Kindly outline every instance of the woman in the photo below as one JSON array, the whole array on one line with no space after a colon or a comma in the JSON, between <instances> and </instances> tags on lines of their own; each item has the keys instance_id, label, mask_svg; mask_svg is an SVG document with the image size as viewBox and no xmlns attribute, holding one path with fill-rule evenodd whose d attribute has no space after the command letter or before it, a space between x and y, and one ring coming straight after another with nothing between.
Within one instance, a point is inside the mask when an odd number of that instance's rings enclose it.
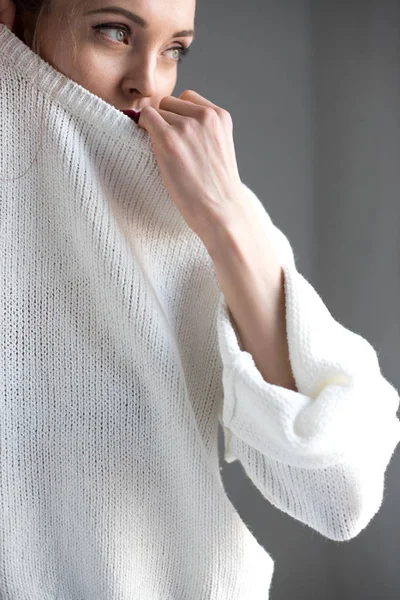
<instances>
[{"instance_id":1,"label":"woman","mask_svg":"<svg viewBox=\"0 0 400 600\"><path fill-rule=\"evenodd\" d=\"M0 598L65 599L265 599L272 580L274 562L249 531L226 496L219 474L217 434L218 420L225 430L225 461L239 460L256 487L273 505L332 540L343 541L355 537L371 520L382 504L385 471L400 437L397 392L381 374L376 353L369 343L334 320L313 287L297 271L290 242L273 224L257 197L240 180L235 155L230 114L196 92L188 91L174 99L178 60L193 41L195 0L118 0L88 1L19 2L14 36L15 7L3 0L0 31L1 221L0 256L3 353L0 429L2 435L0 549L6 559L0 566Z\"/></svg>"}]
</instances>

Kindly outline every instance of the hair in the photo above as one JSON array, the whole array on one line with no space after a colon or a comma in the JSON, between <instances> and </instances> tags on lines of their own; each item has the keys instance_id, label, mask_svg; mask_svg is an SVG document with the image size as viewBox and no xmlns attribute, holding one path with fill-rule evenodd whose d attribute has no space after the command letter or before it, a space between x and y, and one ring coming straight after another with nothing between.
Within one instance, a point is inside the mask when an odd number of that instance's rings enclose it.
<instances>
[{"instance_id":1,"label":"hair","mask_svg":"<svg viewBox=\"0 0 400 600\"><path fill-rule=\"evenodd\" d=\"M73 53L74 63L76 59L76 52L77 48L75 36L71 27L70 18L78 15L83 6L89 5L90 0L13 0L16 8L14 23L12 31L20 40L26 44L24 37L24 31L26 27L33 28L31 50L36 54L40 55L41 45L39 32L43 19L56 11L61 6L63 5L69 9L64 12L60 11L59 22L66 19L74 40ZM40 147L33 162L27 170L10 182L18 179L26 174L36 161L39 153L43 146L43 135L44 127L43 112L42 110L41 125L42 134ZM38 106L37 102L38 96L37 94L36 101L36 113ZM3 179L0 176L0 181L8 181ZM57 91L56 88L53 93Z\"/></svg>"},{"instance_id":2,"label":"hair","mask_svg":"<svg viewBox=\"0 0 400 600\"><path fill-rule=\"evenodd\" d=\"M14 0L16 10L13 31L23 42L24 40L24 30L25 26L24 19L28 16L35 21L33 40L32 45L32 49L35 53L39 53L38 32L39 26L44 16L51 13L55 7L57 0Z\"/></svg>"},{"instance_id":3,"label":"hair","mask_svg":"<svg viewBox=\"0 0 400 600\"><path fill-rule=\"evenodd\" d=\"M63 6L67 9L64 13L60 11L59 21L66 19L73 36L73 31L70 25L70 17L76 17L82 8L90 3L90 0L14 0L16 8L15 21L13 31L24 43L23 33L27 17L30 24L34 23L32 45L32 51L40 55L40 42L38 34L43 18L55 12L59 7ZM76 41L73 49L74 57L74 61L76 58Z\"/></svg>"}]
</instances>

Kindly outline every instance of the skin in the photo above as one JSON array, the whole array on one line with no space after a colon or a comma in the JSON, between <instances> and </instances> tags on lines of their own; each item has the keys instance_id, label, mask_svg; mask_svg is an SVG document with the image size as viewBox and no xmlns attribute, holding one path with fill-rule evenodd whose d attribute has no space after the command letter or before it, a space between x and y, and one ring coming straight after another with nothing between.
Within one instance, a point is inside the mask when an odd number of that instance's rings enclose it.
<instances>
[{"instance_id":1,"label":"skin","mask_svg":"<svg viewBox=\"0 0 400 600\"><path fill-rule=\"evenodd\" d=\"M172 96L177 80L179 51L172 48L191 45L193 37L171 37L175 32L194 28L196 0L91 0L88 5L81 7L77 16L66 14L69 2L60 0L53 14L45 16L39 28L40 56L65 75L118 109L135 109L147 106L158 108L163 97ZM149 28L145 30L125 16L117 14L95 14L84 16L88 11L109 6L117 6L134 12L149 23ZM24 16L24 38L27 45L32 48L32 39L35 22ZM94 31L92 26L109 23L128 26L133 33L125 33L117 28ZM75 57L72 50L75 46L76 50Z\"/></svg>"},{"instance_id":2,"label":"skin","mask_svg":"<svg viewBox=\"0 0 400 600\"><path fill-rule=\"evenodd\" d=\"M12 29L14 23L15 17L15 7L14 3L10 0L0 0L0 23L4 24L10 29Z\"/></svg>"}]
</instances>

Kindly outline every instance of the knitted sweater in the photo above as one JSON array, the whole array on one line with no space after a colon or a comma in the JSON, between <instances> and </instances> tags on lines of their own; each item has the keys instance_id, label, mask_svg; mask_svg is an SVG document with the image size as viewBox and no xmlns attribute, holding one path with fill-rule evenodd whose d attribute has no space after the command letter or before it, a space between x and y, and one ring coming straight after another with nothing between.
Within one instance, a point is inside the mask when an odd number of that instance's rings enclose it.
<instances>
[{"instance_id":1,"label":"knitted sweater","mask_svg":"<svg viewBox=\"0 0 400 600\"><path fill-rule=\"evenodd\" d=\"M298 393L264 381L251 355L242 348L207 250L186 223L164 187L148 134L120 111L60 73L34 53L4 26L0 30L0 600L267 600L275 564L235 510L223 487L218 458L218 424L224 429L224 461L237 461L267 502L334 541L350 540L366 527L382 505L385 471L400 439L399 394L382 375L375 350L363 337L346 329L333 318L316 291L297 270L291 245L285 235L274 225L257 196L243 183L244 192L256 207L284 271L287 331L292 369Z\"/></svg>"}]
</instances>

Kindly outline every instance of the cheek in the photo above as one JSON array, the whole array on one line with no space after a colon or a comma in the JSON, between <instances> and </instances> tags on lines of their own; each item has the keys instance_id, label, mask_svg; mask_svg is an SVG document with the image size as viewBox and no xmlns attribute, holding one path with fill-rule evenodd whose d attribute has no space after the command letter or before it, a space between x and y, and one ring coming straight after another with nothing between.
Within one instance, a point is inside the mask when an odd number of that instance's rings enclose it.
<instances>
[{"instance_id":1,"label":"cheek","mask_svg":"<svg viewBox=\"0 0 400 600\"><path fill-rule=\"evenodd\" d=\"M71 40L66 38L60 31L55 32L50 33L41 33L39 41L40 45L38 49L38 52L42 59L46 61L58 71L71 78L71 74L73 70L73 45Z\"/></svg>"},{"instance_id":2,"label":"cheek","mask_svg":"<svg viewBox=\"0 0 400 600\"><path fill-rule=\"evenodd\" d=\"M74 44L72 40L65 40L62 45L49 39L47 39L41 53L43 58L59 71L89 91L105 100L112 95L112 90L115 89L118 73L116 72L115 63L110 64L91 49L77 44L74 56Z\"/></svg>"},{"instance_id":3,"label":"cheek","mask_svg":"<svg viewBox=\"0 0 400 600\"><path fill-rule=\"evenodd\" d=\"M121 80L122 73L119 72L115 61L108 61L91 51L85 52L79 52L78 48L75 64L71 68L70 78L77 82L86 89L105 100L115 94L115 90Z\"/></svg>"}]
</instances>

